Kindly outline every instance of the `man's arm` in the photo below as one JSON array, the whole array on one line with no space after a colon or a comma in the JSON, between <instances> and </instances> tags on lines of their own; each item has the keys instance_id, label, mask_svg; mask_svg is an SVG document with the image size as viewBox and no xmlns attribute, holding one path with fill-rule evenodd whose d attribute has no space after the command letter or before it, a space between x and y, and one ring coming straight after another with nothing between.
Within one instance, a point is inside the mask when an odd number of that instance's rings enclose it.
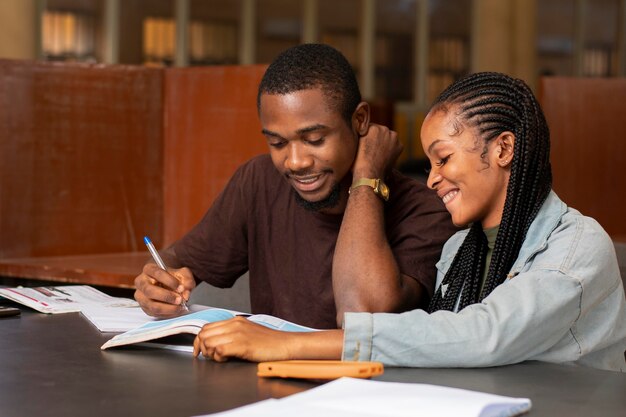
<instances>
[{"instance_id":1,"label":"man's arm","mask_svg":"<svg viewBox=\"0 0 626 417\"><path fill-rule=\"evenodd\" d=\"M337 310L337 322L341 326L344 311L390 312L406 310L417 305L426 291L416 280L400 273L399 269L385 232L384 209L384 202L370 187L363 186L353 189L350 194L337 241L333 262L333 287ZM382 126L371 124L367 134L360 139L358 152L353 171L354 180L362 178L384 178L402 150L402 146L398 140L396 133Z\"/></svg>"},{"instance_id":2,"label":"man's arm","mask_svg":"<svg viewBox=\"0 0 626 417\"><path fill-rule=\"evenodd\" d=\"M248 204L241 199L246 193L241 191L241 185L249 182L249 178L254 176L255 169L249 162L238 169L213 204L200 221L175 244L159 253L168 268L168 272L161 270L155 263L149 263L144 266L142 273L135 278L135 298L147 314L158 317L171 317L179 315L184 311L181 307L182 298L188 300L191 292L195 287L197 282L204 281L212 285L227 287L239 277L247 268L247 257L245 232Z\"/></svg>"}]
</instances>

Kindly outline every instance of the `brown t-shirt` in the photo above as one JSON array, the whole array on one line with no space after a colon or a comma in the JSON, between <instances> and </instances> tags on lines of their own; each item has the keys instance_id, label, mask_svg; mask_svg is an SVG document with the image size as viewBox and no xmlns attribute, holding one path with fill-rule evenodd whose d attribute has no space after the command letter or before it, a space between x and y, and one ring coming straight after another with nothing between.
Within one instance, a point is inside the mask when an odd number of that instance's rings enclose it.
<instances>
[{"instance_id":1,"label":"brown t-shirt","mask_svg":"<svg viewBox=\"0 0 626 417\"><path fill-rule=\"evenodd\" d=\"M200 222L173 246L180 263L190 268L196 278L218 287L231 287L240 275L249 270L251 305L253 314L265 313L314 328L336 328L336 314L331 275L333 254L343 215L329 215L307 210L299 205L294 196L295 191L273 166L269 155L262 155L251 160L239 168ZM424 185L394 171L386 180L391 192L390 200L384 204L387 235L401 273L417 279L432 296L436 275L435 264L438 260L444 242L456 231L440 199Z\"/></svg>"}]
</instances>

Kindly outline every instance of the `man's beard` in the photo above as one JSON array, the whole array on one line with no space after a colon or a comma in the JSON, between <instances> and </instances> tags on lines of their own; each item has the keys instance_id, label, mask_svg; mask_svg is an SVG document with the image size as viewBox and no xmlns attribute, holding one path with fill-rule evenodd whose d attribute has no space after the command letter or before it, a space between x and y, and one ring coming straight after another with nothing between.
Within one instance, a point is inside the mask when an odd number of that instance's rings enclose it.
<instances>
[{"instance_id":1,"label":"man's beard","mask_svg":"<svg viewBox=\"0 0 626 417\"><path fill-rule=\"evenodd\" d=\"M294 190L297 203L301 206L307 210L311 211L318 212L324 209L334 208L338 205L340 198L340 187L337 182L333 187L329 195L325 198L319 201L312 202L308 201L303 198Z\"/></svg>"}]
</instances>

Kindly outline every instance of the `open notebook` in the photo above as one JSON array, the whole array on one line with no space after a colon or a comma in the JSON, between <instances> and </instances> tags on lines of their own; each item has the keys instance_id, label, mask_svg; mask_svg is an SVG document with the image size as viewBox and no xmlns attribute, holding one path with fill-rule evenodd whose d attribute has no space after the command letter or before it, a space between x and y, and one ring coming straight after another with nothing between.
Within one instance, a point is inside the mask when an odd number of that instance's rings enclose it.
<instances>
[{"instance_id":1,"label":"open notebook","mask_svg":"<svg viewBox=\"0 0 626 417\"><path fill-rule=\"evenodd\" d=\"M311 328L299 325L273 316L260 314L252 315L224 309L213 308L195 312L171 319L150 321L136 328L115 336L104 344L100 349L104 350L113 347L152 341L175 335L186 334L197 335L205 324L233 318L237 316L244 316L249 320L261 325L277 330L292 332L307 332L316 330ZM192 351L191 343L187 343L187 345L174 350Z\"/></svg>"}]
</instances>

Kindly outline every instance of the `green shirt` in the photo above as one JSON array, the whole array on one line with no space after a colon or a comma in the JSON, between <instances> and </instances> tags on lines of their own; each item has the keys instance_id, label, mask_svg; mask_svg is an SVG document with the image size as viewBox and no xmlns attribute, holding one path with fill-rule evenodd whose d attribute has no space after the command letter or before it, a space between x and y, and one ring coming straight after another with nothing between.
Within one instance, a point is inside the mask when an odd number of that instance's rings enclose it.
<instances>
[{"instance_id":1,"label":"green shirt","mask_svg":"<svg viewBox=\"0 0 626 417\"><path fill-rule=\"evenodd\" d=\"M488 250L486 256L485 266L480 286L480 292L482 292L487 276L489 269L492 255L499 228L499 225L491 228L482 229L486 236L488 244Z\"/></svg>"}]
</instances>

